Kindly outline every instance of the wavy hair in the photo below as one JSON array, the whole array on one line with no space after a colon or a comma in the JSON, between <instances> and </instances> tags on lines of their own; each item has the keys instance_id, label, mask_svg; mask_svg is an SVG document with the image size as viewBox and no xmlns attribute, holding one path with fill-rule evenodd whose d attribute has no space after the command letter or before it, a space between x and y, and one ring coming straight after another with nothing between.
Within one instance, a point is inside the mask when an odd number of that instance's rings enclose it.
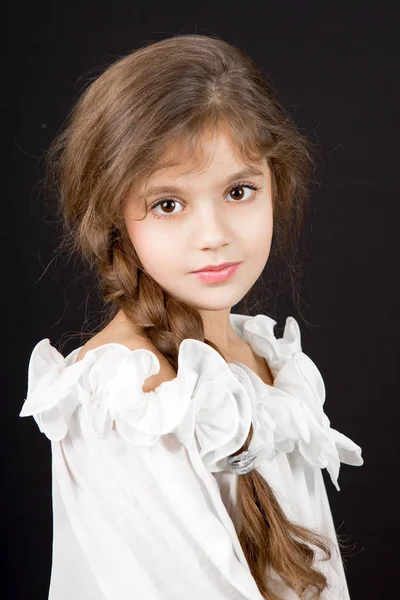
<instances>
[{"instance_id":1,"label":"wavy hair","mask_svg":"<svg viewBox=\"0 0 400 600\"><path fill-rule=\"evenodd\" d=\"M47 153L46 181L49 187L55 185L63 231L61 250L81 256L95 273L109 322L121 308L130 321L167 359L177 372L179 344L187 337L207 343L224 357L218 347L205 337L202 319L197 310L167 293L145 270L127 233L123 217L124 201L139 178L148 177L157 169L169 164L167 150L172 141L179 143L183 152L195 153L201 159L200 138L206 129L216 130L221 125L227 126L245 163L266 158L271 172L274 219L273 252L286 259L289 270L294 268L291 261L302 226L308 193L308 181L314 161L311 155L311 143L297 129L266 78L246 52L216 37L193 34L185 34L150 43L115 61L89 83L75 103ZM238 536L252 574L263 597L269 600L279 600L271 587L268 574L273 570L299 595L310 591L317 600L328 585L326 577L315 565L319 549L325 561L331 558L329 540L317 532L290 521L285 515L268 482L254 470L237 478L237 510ZM247 439L238 453L248 448L253 434L252 426Z\"/></svg>"}]
</instances>

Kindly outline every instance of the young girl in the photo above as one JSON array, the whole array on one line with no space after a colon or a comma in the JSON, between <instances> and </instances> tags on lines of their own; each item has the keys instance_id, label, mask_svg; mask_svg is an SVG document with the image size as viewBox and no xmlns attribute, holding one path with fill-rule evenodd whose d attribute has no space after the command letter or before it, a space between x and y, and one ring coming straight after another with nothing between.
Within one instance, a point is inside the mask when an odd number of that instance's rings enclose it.
<instances>
[{"instance_id":1,"label":"young girl","mask_svg":"<svg viewBox=\"0 0 400 600\"><path fill-rule=\"evenodd\" d=\"M54 538L52 572L49 596L50 600L208 600L349 599L341 556L321 470L326 468L337 490L340 464L362 465L361 448L333 428L323 410L326 388L317 366L302 350L298 322L288 315L282 339L274 336L276 321L264 314L242 315L230 312L232 307L247 296L263 272L274 244L283 257L293 249L305 209L308 172L311 164L308 141L300 135L254 62L242 51L217 38L198 35L179 35L145 46L118 60L86 88L49 152L49 174L56 174L65 226L64 246L86 258L97 275L103 298L110 308L104 328L65 358L45 337L34 346L29 364L27 397L19 416L33 416L41 431L52 441Z\"/></svg>"}]
</instances>

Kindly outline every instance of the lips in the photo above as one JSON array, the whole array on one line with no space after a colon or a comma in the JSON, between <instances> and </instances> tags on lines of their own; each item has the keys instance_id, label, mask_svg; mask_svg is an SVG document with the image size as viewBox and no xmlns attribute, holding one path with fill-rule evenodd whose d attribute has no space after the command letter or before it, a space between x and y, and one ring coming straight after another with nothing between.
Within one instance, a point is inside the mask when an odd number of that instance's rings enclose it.
<instances>
[{"instance_id":1,"label":"lips","mask_svg":"<svg viewBox=\"0 0 400 600\"><path fill-rule=\"evenodd\" d=\"M214 271L218 271L226 268L231 266L239 264L238 262L227 262L219 265L209 265L202 268L192 272L201 272Z\"/></svg>"}]
</instances>

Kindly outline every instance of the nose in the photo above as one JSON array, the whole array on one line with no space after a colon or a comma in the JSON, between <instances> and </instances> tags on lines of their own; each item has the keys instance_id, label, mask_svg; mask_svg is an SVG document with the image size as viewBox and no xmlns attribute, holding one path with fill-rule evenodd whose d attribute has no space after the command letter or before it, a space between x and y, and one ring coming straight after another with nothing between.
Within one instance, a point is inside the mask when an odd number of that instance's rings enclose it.
<instances>
[{"instance_id":1,"label":"nose","mask_svg":"<svg viewBox=\"0 0 400 600\"><path fill-rule=\"evenodd\" d=\"M215 247L229 242L232 236L231 228L231 224L228 218L227 211L224 211L224 207L218 206L212 200L203 202L199 202L198 207L193 216L193 229L192 234L199 247Z\"/></svg>"}]
</instances>

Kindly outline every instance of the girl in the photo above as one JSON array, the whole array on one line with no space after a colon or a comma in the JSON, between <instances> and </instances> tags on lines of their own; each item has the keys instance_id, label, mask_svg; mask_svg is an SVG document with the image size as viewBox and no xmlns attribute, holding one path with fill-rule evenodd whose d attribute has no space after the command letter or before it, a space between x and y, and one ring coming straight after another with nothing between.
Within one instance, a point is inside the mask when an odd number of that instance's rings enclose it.
<instances>
[{"instance_id":1,"label":"girl","mask_svg":"<svg viewBox=\"0 0 400 600\"><path fill-rule=\"evenodd\" d=\"M32 416L52 443L54 536L52 573L49 596L50 600L173 600L345 599L349 598L339 547L321 471L325 467L337 489L340 462L362 465L361 448L333 428L323 410L325 391L323 379L314 362L302 351L299 327L294 317L287 317L282 339L275 339L275 321L263 313L253 316L230 313L232 307L247 296L263 272L271 251L273 232L276 250L286 257L294 245L306 204L307 178L311 164L308 141L299 134L254 62L242 51L217 38L198 35L178 35L144 47L116 61L85 90L49 151L49 175L56 175L65 227L64 247L85 257L97 274L104 301L111 307L102 330L64 358L45 337L33 349L29 364L27 397L19 416Z\"/></svg>"}]
</instances>

